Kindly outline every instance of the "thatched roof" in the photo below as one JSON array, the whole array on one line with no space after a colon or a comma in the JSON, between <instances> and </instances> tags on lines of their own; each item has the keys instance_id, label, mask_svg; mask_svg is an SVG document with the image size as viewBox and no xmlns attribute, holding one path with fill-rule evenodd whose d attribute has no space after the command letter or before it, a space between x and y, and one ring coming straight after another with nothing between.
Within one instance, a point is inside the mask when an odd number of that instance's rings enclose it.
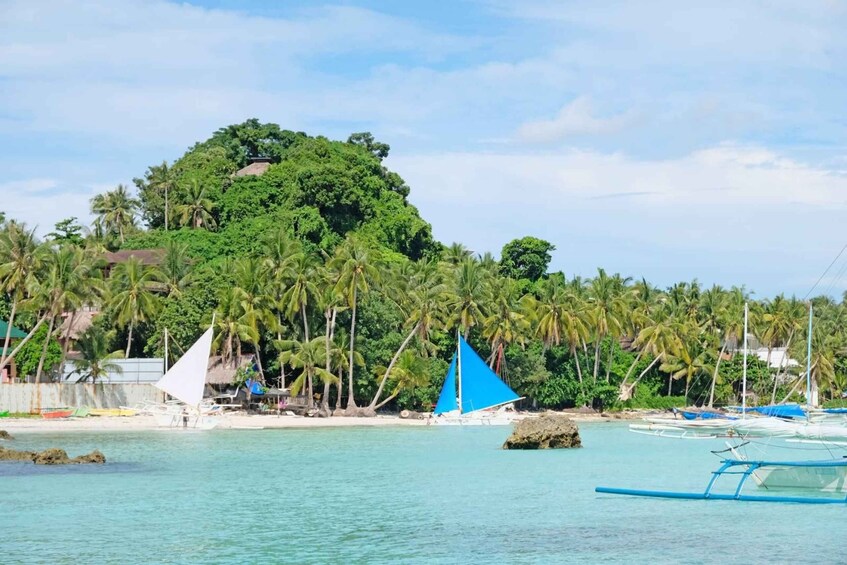
<instances>
[{"instance_id":1,"label":"thatched roof","mask_svg":"<svg viewBox=\"0 0 847 565\"><path fill-rule=\"evenodd\" d=\"M104 259L111 265L124 262L133 257L140 261L143 265L158 265L162 263L166 254L166 249L140 249L136 250L122 250L114 252L105 252Z\"/></svg>"},{"instance_id":2,"label":"thatched roof","mask_svg":"<svg viewBox=\"0 0 847 565\"><path fill-rule=\"evenodd\" d=\"M60 339L67 339L76 340L93 324L93 319L99 312L95 311L86 310L79 311L74 314L67 312L63 314L64 319L59 328L59 335Z\"/></svg>"},{"instance_id":3,"label":"thatched roof","mask_svg":"<svg viewBox=\"0 0 847 565\"><path fill-rule=\"evenodd\" d=\"M231 384L234 380L238 368L247 368L253 365L253 355L245 355L240 357L240 364L234 367L232 363L228 363L224 366L221 356L210 356L206 380L206 384L223 385Z\"/></svg>"},{"instance_id":4,"label":"thatched roof","mask_svg":"<svg viewBox=\"0 0 847 565\"><path fill-rule=\"evenodd\" d=\"M253 158L247 166L237 171L234 175L236 177L251 176L249 175L259 176L263 175L267 171L271 164L271 160L268 158Z\"/></svg>"}]
</instances>

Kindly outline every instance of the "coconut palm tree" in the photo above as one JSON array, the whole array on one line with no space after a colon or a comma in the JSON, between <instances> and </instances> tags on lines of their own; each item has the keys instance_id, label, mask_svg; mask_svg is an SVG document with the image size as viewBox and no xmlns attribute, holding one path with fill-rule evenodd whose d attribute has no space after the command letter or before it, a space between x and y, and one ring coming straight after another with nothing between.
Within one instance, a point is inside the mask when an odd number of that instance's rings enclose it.
<instances>
[{"instance_id":1,"label":"coconut palm tree","mask_svg":"<svg viewBox=\"0 0 847 565\"><path fill-rule=\"evenodd\" d=\"M296 397L303 388L307 389L308 407L312 408L314 395L313 384L314 377L318 377L325 383L331 384L338 381L337 377L320 365L326 363L326 344L325 337L321 336L307 342L294 340L276 341L274 345L280 353L279 358L281 363L288 363L292 368L301 370L301 374L290 385L291 394Z\"/></svg>"},{"instance_id":2,"label":"coconut palm tree","mask_svg":"<svg viewBox=\"0 0 847 565\"><path fill-rule=\"evenodd\" d=\"M268 294L269 276L267 266L263 260L251 257L246 257L235 261L233 265L234 287L240 303L242 313L242 323L253 329L249 334L251 338L249 342L254 346L254 351L261 378L264 382L265 377L260 354L259 338L263 328L272 325L275 321L272 310L273 306L272 297Z\"/></svg>"},{"instance_id":3,"label":"coconut palm tree","mask_svg":"<svg viewBox=\"0 0 847 565\"><path fill-rule=\"evenodd\" d=\"M109 373L122 374L122 367L113 361L122 357L123 351L109 352L109 346L114 338L114 332L106 332L96 325L92 325L83 333L77 341L77 349L80 357L72 361L75 368L74 372L80 374L82 381L89 381L94 384L101 380Z\"/></svg>"},{"instance_id":4,"label":"coconut palm tree","mask_svg":"<svg viewBox=\"0 0 847 565\"><path fill-rule=\"evenodd\" d=\"M241 343L255 343L259 340L258 332L255 327L245 322L245 314L241 299L241 295L235 287L225 287L218 298L218 304L215 310L215 337L213 343L213 350L221 352L222 363L235 367L240 366Z\"/></svg>"},{"instance_id":5,"label":"coconut palm tree","mask_svg":"<svg viewBox=\"0 0 847 565\"><path fill-rule=\"evenodd\" d=\"M644 326L633 343L640 350L637 356L620 385L620 399L625 400L629 399L638 382L658 363L664 359L669 353L676 351L681 347L678 322L668 315L657 314L657 319ZM653 359L650 363L628 387L627 382L634 369L644 354L652 355Z\"/></svg>"},{"instance_id":6,"label":"coconut palm tree","mask_svg":"<svg viewBox=\"0 0 847 565\"><path fill-rule=\"evenodd\" d=\"M2 350L0 354L0 369L2 369L13 355L8 354L11 332L17 313L22 301L31 295L32 291L37 284L42 262L43 255L35 236L35 229L27 230L25 225L10 221L5 225L0 237L0 292L5 292L11 299L11 308ZM30 332L34 334L35 328Z\"/></svg>"},{"instance_id":7,"label":"coconut palm tree","mask_svg":"<svg viewBox=\"0 0 847 565\"><path fill-rule=\"evenodd\" d=\"M41 303L43 310L47 313L48 329L37 368L35 383L40 382L48 347L57 319L65 312L74 312L96 296L102 293L103 288L94 258L77 247L72 245L59 246L51 246L46 249L44 260L44 273L36 285L36 300Z\"/></svg>"},{"instance_id":8,"label":"coconut palm tree","mask_svg":"<svg viewBox=\"0 0 847 565\"><path fill-rule=\"evenodd\" d=\"M405 300L398 302L407 318L407 326L409 330L400 346L393 356L387 368L382 372L377 390L369 405L369 410L375 410L385 404L379 402L385 386L391 378L392 371L413 338L417 336L423 346L428 343L430 334L433 329L444 327L446 318L443 308L443 299L446 288L443 282L443 278L435 263L425 261L421 261L415 264L415 272L410 278L410 284L406 285Z\"/></svg>"},{"instance_id":9,"label":"coconut palm tree","mask_svg":"<svg viewBox=\"0 0 847 565\"><path fill-rule=\"evenodd\" d=\"M216 223L213 216L213 212L215 208L215 204L208 196L206 188L202 185L198 179L195 178L190 180L186 192L184 202L176 207L175 210L179 217L180 225L190 225L191 228L196 229L203 227L210 229L215 227Z\"/></svg>"},{"instance_id":10,"label":"coconut palm tree","mask_svg":"<svg viewBox=\"0 0 847 565\"><path fill-rule=\"evenodd\" d=\"M355 329L358 301L359 296L368 292L372 283L380 280L380 271L376 265L376 256L360 242L352 237L348 238L337 250L332 262L333 268L337 270L339 274L335 287L336 291L343 295L347 304L351 309L350 344L348 366L348 397L347 410L358 408L355 402L353 385L354 367Z\"/></svg>"},{"instance_id":11,"label":"coconut palm tree","mask_svg":"<svg viewBox=\"0 0 847 565\"><path fill-rule=\"evenodd\" d=\"M127 261L119 263L113 268L108 282L110 294L109 304L115 313L118 327L128 327L128 335L125 356L129 357L134 329L140 323L147 322L157 314L160 308L160 302L154 291L164 283L164 278L158 268L142 264L136 257L130 257Z\"/></svg>"},{"instance_id":12,"label":"coconut palm tree","mask_svg":"<svg viewBox=\"0 0 847 565\"><path fill-rule=\"evenodd\" d=\"M188 245L173 241L169 241L165 246L166 251L160 268L166 287L167 295L177 297L192 284L192 260L188 253Z\"/></svg>"},{"instance_id":13,"label":"coconut palm tree","mask_svg":"<svg viewBox=\"0 0 847 565\"><path fill-rule=\"evenodd\" d=\"M489 343L491 347L491 354L489 360L489 365L493 370L496 359L498 368L502 365L504 354L504 348L514 343L525 344L527 336L530 330L530 322L520 306L520 285L512 279L501 277L493 277L487 286L488 297L486 301L489 306L489 315L482 321L482 335Z\"/></svg>"},{"instance_id":14,"label":"coconut palm tree","mask_svg":"<svg viewBox=\"0 0 847 565\"><path fill-rule=\"evenodd\" d=\"M317 262L313 256L305 252L301 252L292 258L287 288L281 298L282 309L288 318L292 319L297 315L301 316L304 332L304 341L309 342L309 329L307 311L308 306L315 301L320 291L315 281L317 274Z\"/></svg>"},{"instance_id":15,"label":"coconut palm tree","mask_svg":"<svg viewBox=\"0 0 847 565\"><path fill-rule=\"evenodd\" d=\"M136 216L140 203L130 195L126 186L119 184L114 190L95 196L91 202L91 210L97 217L97 221L109 232L118 234L121 244L124 244L126 231L135 225Z\"/></svg>"},{"instance_id":16,"label":"coconut palm tree","mask_svg":"<svg viewBox=\"0 0 847 565\"><path fill-rule=\"evenodd\" d=\"M473 253L461 243L454 242L443 249L442 256L444 261L451 265L456 266L463 262L463 261L472 257Z\"/></svg>"},{"instance_id":17,"label":"coconut palm tree","mask_svg":"<svg viewBox=\"0 0 847 565\"><path fill-rule=\"evenodd\" d=\"M454 271L452 283L446 294L446 306L451 313L450 326L458 326L466 340L472 328L482 323L485 317L482 305L485 292L485 284L487 273L475 259L467 258L462 261Z\"/></svg>"},{"instance_id":18,"label":"coconut palm tree","mask_svg":"<svg viewBox=\"0 0 847 565\"><path fill-rule=\"evenodd\" d=\"M387 378L392 383L391 392L382 402L374 406L374 411L395 399L403 390L411 390L428 386L430 382L430 376L427 364L424 359L411 350L406 350L399 357L390 378L386 377L388 370L383 367L376 367L377 376L384 382Z\"/></svg>"},{"instance_id":19,"label":"coconut palm tree","mask_svg":"<svg viewBox=\"0 0 847 565\"><path fill-rule=\"evenodd\" d=\"M595 347L594 358L593 380L596 384L599 369L601 344L606 337L616 337L620 335L624 326L624 313L626 302L623 293L628 280L622 278L617 274L610 276L602 269L598 269L598 275L588 284L588 317L594 330Z\"/></svg>"},{"instance_id":20,"label":"coconut palm tree","mask_svg":"<svg viewBox=\"0 0 847 565\"><path fill-rule=\"evenodd\" d=\"M170 216L169 196L177 187L177 176L173 168L169 167L167 161L163 161L161 165L157 166L151 166L149 170L150 172L147 182L148 187L162 194L164 199L164 229L168 232Z\"/></svg>"}]
</instances>

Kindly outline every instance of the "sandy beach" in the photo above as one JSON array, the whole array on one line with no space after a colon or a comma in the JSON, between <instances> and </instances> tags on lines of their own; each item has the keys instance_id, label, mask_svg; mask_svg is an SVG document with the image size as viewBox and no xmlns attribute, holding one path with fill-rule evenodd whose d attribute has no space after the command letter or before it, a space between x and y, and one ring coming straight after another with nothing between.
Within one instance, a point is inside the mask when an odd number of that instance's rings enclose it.
<instances>
[{"instance_id":1,"label":"sandy beach","mask_svg":"<svg viewBox=\"0 0 847 565\"><path fill-rule=\"evenodd\" d=\"M221 422L217 429L245 430L268 429L309 428L401 426L428 426L427 421L418 419L403 419L395 415L382 415L374 417L339 417L323 418L281 415L255 415L235 412L221 416ZM29 418L6 418L0 421L0 429L12 432L47 432L51 433L83 431L108 432L164 430L157 426L155 417L147 415L133 416L103 416L79 418L57 419ZM562 412L577 422L604 422L637 419L644 415L640 413L589 414ZM534 416L530 413L518 415L516 419Z\"/></svg>"}]
</instances>

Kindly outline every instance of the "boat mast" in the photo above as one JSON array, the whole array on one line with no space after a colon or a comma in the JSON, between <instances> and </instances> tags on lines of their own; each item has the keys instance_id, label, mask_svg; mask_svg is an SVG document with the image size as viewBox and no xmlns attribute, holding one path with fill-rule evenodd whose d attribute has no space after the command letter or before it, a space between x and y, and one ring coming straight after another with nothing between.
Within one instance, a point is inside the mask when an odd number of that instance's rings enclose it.
<instances>
[{"instance_id":1,"label":"boat mast","mask_svg":"<svg viewBox=\"0 0 847 565\"><path fill-rule=\"evenodd\" d=\"M742 391L742 419L746 417L746 405L747 371L748 343L748 305L745 301L744 314L744 336L743 345L744 349L743 354L743 359L744 363L743 368Z\"/></svg>"},{"instance_id":2,"label":"boat mast","mask_svg":"<svg viewBox=\"0 0 847 565\"><path fill-rule=\"evenodd\" d=\"M168 370L168 332L167 328L164 328L164 368L166 374Z\"/></svg>"},{"instance_id":3,"label":"boat mast","mask_svg":"<svg viewBox=\"0 0 847 565\"><path fill-rule=\"evenodd\" d=\"M460 331L457 327L457 362L456 373L458 384L458 408L460 415L462 412L462 389L461 366L461 354Z\"/></svg>"},{"instance_id":4,"label":"boat mast","mask_svg":"<svg viewBox=\"0 0 847 565\"><path fill-rule=\"evenodd\" d=\"M807 414L808 416L808 409L811 408L812 401L811 394L812 396L811 385L811 365L812 343L813 307L811 301L809 304L809 320L807 344L807 359L806 382L807 386L806 388Z\"/></svg>"}]
</instances>

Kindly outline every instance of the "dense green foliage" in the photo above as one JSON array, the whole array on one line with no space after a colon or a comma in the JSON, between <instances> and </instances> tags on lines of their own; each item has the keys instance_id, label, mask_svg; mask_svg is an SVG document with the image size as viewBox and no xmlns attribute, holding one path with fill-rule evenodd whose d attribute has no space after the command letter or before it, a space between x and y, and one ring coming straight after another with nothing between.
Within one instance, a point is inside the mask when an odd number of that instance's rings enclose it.
<instances>
[{"instance_id":1,"label":"dense green foliage","mask_svg":"<svg viewBox=\"0 0 847 565\"><path fill-rule=\"evenodd\" d=\"M553 244L531 236L507 242L498 261L490 255L476 256L459 243L443 246L432 239L430 227L407 201L409 186L382 163L391 148L368 133L354 133L343 143L251 120L221 129L173 162L154 165L134 181L137 195L122 185L92 199L95 222L86 238L73 218L60 222L44 243L19 223L7 221L0 232L0 312L34 336L16 355L20 366L31 372L39 361L51 368L58 362L53 344L43 354L38 342L52 331L55 340L61 314L93 306L101 311L91 332L84 336L86 371L96 380L107 357L120 348L127 355L162 355L165 329L171 337L171 363L209 326L214 313L216 351L233 366L242 355L255 355L260 380L305 392L325 409L348 407L429 409L436 400L459 331L499 374L525 398L525 407L667 408L692 403L714 405L740 402L743 361L739 353L744 303L750 302L751 334L767 351L787 347L793 359L804 359L808 306L790 297L754 302L742 288L701 288L697 281L662 289L599 269L592 280L548 272ZM815 299L812 377L824 400L837 399L847 386L847 306L824 297ZM747 367L750 402L795 399L803 392L802 366L773 367L751 355ZM161 265L148 265L134 259L113 266L101 281L103 250L164 248ZM250 163L252 174L236 174Z\"/></svg>"}]
</instances>

